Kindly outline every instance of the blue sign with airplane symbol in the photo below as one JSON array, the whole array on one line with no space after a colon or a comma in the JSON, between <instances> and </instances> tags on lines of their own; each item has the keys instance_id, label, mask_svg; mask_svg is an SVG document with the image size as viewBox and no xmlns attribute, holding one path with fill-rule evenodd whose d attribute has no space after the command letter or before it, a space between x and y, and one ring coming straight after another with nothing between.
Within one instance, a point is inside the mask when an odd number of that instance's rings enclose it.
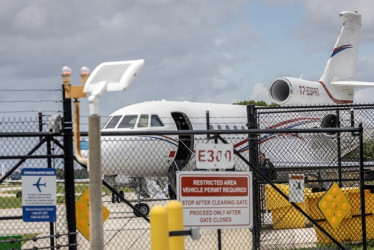
<instances>
[{"instance_id":1,"label":"blue sign with airplane symbol","mask_svg":"<svg viewBox=\"0 0 374 250\"><path fill-rule=\"evenodd\" d=\"M56 169L38 168L24 168L21 173L22 175L22 201L23 217L23 221L28 222L56 222Z\"/></svg>"}]
</instances>

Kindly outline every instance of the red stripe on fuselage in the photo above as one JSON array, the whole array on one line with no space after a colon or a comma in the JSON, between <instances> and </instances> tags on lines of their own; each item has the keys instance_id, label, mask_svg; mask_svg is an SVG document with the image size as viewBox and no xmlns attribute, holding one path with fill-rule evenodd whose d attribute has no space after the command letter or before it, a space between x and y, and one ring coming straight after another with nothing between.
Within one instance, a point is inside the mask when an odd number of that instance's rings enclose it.
<instances>
[{"instance_id":1,"label":"red stripe on fuselage","mask_svg":"<svg viewBox=\"0 0 374 250\"><path fill-rule=\"evenodd\" d=\"M178 140L176 140L170 137L163 135L159 136L162 137L163 137L170 140L175 142L178 143Z\"/></svg>"},{"instance_id":2,"label":"red stripe on fuselage","mask_svg":"<svg viewBox=\"0 0 374 250\"><path fill-rule=\"evenodd\" d=\"M322 85L330 99L335 103L338 104L344 104L353 103L353 101L351 100L341 100L334 98L330 92L329 91L325 84L321 81L318 82Z\"/></svg>"},{"instance_id":3,"label":"red stripe on fuselage","mask_svg":"<svg viewBox=\"0 0 374 250\"><path fill-rule=\"evenodd\" d=\"M268 127L268 129L271 129L279 127L283 125L284 125L297 121L317 121L321 119L319 118L295 118L293 119L287 120L273 125Z\"/></svg>"},{"instance_id":4,"label":"red stripe on fuselage","mask_svg":"<svg viewBox=\"0 0 374 250\"><path fill-rule=\"evenodd\" d=\"M248 142L248 139L245 140L240 142L234 145L234 149L235 148L244 144Z\"/></svg>"}]
</instances>

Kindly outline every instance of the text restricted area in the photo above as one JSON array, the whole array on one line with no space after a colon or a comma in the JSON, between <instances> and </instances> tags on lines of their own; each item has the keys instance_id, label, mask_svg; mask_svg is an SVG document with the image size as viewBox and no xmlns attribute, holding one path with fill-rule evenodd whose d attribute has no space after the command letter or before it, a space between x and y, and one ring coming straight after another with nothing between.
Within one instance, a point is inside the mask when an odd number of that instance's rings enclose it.
<instances>
[{"instance_id":1,"label":"text restricted area","mask_svg":"<svg viewBox=\"0 0 374 250\"><path fill-rule=\"evenodd\" d=\"M185 227L223 228L245 228L252 227L252 172L204 172L179 172L177 176L178 194L178 200L183 204L184 222Z\"/></svg>"}]
</instances>

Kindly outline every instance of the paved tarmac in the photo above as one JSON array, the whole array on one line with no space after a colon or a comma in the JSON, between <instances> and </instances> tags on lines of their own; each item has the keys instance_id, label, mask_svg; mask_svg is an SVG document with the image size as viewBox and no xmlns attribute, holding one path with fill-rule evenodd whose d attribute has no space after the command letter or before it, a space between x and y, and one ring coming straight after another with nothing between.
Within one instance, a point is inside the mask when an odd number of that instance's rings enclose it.
<instances>
[{"instance_id":1,"label":"paved tarmac","mask_svg":"<svg viewBox=\"0 0 374 250\"><path fill-rule=\"evenodd\" d=\"M111 203L111 196L109 195L103 197L103 202L112 214L104 224L104 241L105 249L150 249L150 234L149 225L143 218L135 217L131 209L123 203ZM317 241L313 227L301 229L273 230L271 229L261 231L261 245L266 249L289 249L305 247L316 247ZM50 223L27 223L18 218L17 220L0 220L0 235L25 235L29 237L36 236L45 236L50 234ZM252 249L252 232L248 229L226 229L221 231L221 239L222 249ZM185 250L197 250L218 249L218 230L214 229L201 230L201 238L197 241L192 240L189 236L185 237ZM65 206L59 204L57 207L58 219L54 226L55 233L63 234L67 232ZM35 242L31 241L26 242L21 249L30 249L34 246L39 247L48 247L50 243L49 238ZM22 216L22 209L4 209L0 211L0 217L9 216ZM79 249L89 249L89 243L79 232L77 238ZM67 243L67 236L62 236L54 242L62 245ZM166 205L167 201L153 201L148 203L151 207L157 205ZM268 213L265 217L268 223L271 223L271 217ZM130 199L135 199L135 196L126 194ZM301 239L300 235L305 235Z\"/></svg>"}]
</instances>

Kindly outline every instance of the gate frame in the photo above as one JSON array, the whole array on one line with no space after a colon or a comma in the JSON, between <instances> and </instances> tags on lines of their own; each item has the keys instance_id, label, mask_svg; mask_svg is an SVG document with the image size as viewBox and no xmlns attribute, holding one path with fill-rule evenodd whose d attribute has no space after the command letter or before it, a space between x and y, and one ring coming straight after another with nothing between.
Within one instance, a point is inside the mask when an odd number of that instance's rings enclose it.
<instances>
[{"instance_id":1,"label":"gate frame","mask_svg":"<svg viewBox=\"0 0 374 250\"><path fill-rule=\"evenodd\" d=\"M255 135L262 134L285 133L330 133L349 132L356 136L359 136L363 144L362 138L363 130L361 125L357 128L352 127L346 128L315 128L293 129L259 129L257 128L245 130L207 130L163 131L134 131L118 132L114 131L101 133L102 136L136 136L159 135L209 135L210 139L218 139L227 144L227 141L220 135L237 134L244 134L253 135L252 141L256 144L255 148L258 148L258 141ZM265 182L269 184L283 197L288 201L288 196L281 191L274 183L260 172L257 167L257 155L252 156L252 162L244 158L238 151L234 150L234 153L244 162L249 166L249 170L255 172L254 176L258 176L265 180ZM289 203L309 220L324 234L341 249L346 249L313 219L307 214L294 202ZM259 238L257 242L253 241L253 249L260 249L260 242ZM252 233L258 238L260 234L260 229L253 228ZM360 168L363 176L363 160L361 156L360 161ZM363 195L363 183L361 183L362 187L360 187L362 194ZM360 146L360 154L364 149ZM365 207L361 207L361 210L365 211ZM365 198L362 195L361 200ZM365 216L363 216L363 220L365 220ZM259 198L254 196L254 199ZM253 216L256 216L255 211ZM366 239L366 232L365 237Z\"/></svg>"}]
</instances>

